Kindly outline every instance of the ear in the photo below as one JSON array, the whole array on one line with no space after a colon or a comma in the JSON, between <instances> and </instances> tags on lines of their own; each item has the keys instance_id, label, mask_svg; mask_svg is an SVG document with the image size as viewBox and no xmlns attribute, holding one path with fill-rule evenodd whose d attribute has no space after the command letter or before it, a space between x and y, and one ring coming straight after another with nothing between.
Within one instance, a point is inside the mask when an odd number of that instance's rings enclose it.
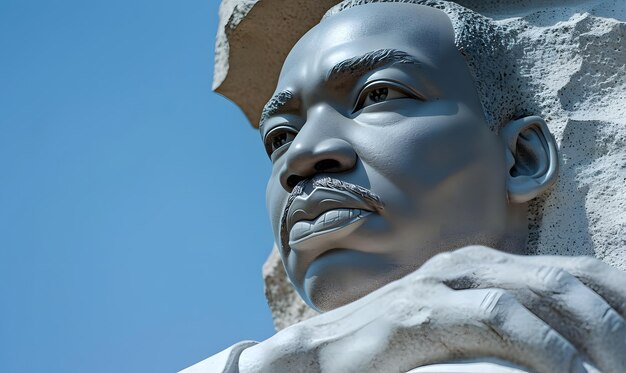
<instances>
[{"instance_id":1,"label":"ear","mask_svg":"<svg viewBox=\"0 0 626 373\"><path fill-rule=\"evenodd\" d=\"M556 181L558 174L558 160L556 143L545 122L540 116L530 116L507 123L501 131L500 136L506 146L507 178L507 188L509 201L515 203L523 203L529 201L544 192Z\"/></svg>"}]
</instances>

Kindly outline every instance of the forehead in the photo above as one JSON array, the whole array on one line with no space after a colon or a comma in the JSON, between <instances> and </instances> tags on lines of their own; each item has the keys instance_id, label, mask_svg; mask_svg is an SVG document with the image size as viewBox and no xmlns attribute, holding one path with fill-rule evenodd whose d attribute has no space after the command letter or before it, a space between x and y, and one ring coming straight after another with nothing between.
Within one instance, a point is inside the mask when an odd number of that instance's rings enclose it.
<instances>
[{"instance_id":1,"label":"forehead","mask_svg":"<svg viewBox=\"0 0 626 373\"><path fill-rule=\"evenodd\" d=\"M307 33L296 45L287 57L279 78L279 85L288 85L297 90L298 81L309 80L315 76L322 76L337 63L349 58L380 49L398 49L408 53L427 65L436 65L451 53L458 54L454 41L454 33L451 22L447 15L439 10L421 5L397 3L376 3L352 7L326 19Z\"/></svg>"}]
</instances>

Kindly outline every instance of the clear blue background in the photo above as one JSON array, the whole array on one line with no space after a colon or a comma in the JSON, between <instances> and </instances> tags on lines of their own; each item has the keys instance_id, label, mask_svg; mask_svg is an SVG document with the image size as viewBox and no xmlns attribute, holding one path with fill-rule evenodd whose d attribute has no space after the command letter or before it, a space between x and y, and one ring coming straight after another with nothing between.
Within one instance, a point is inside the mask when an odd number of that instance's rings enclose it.
<instances>
[{"instance_id":1,"label":"clear blue background","mask_svg":"<svg viewBox=\"0 0 626 373\"><path fill-rule=\"evenodd\" d=\"M265 339L274 332L263 294L261 267L271 248L272 236L265 210L264 189L270 166L258 136L235 105L211 92L214 40L217 27L218 0L158 0L56 1L0 0L0 372L173 372L199 361L242 339Z\"/></svg>"}]
</instances>

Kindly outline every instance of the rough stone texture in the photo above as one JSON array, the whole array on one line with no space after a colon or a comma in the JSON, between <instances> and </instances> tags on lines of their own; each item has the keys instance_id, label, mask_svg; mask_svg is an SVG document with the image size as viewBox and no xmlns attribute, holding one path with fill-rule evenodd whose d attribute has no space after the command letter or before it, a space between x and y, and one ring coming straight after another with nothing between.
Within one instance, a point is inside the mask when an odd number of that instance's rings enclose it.
<instances>
[{"instance_id":1,"label":"rough stone texture","mask_svg":"<svg viewBox=\"0 0 626 373\"><path fill-rule=\"evenodd\" d=\"M516 63L516 87L528 104L526 111L545 117L559 145L561 164L560 178L553 190L530 207L529 221L530 229L529 254L592 255L626 271L626 2L619 0L516 0L505 1L459 0L458 3L494 19L506 36L509 51ZM224 35L218 37L215 85L217 90L237 103L255 126L263 104L272 94L283 58L297 39L322 17L326 10L339 1L273 0L255 1L223 1L221 14ZM265 265L266 292L274 317L275 326L280 329L316 314L302 303L287 282L275 249Z\"/></svg>"},{"instance_id":2,"label":"rough stone texture","mask_svg":"<svg viewBox=\"0 0 626 373\"><path fill-rule=\"evenodd\" d=\"M282 63L291 48L306 31L319 22L325 11L338 2L334 0L223 0L220 7L218 30L216 44L213 89L238 104L252 125L257 128L262 108L273 92Z\"/></svg>"}]
</instances>

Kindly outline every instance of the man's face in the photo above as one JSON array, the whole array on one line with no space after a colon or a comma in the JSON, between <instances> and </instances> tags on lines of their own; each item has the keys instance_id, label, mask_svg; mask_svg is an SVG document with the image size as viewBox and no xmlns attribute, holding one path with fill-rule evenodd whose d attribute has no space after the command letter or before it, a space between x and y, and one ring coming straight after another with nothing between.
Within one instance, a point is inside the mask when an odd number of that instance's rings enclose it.
<instances>
[{"instance_id":1,"label":"man's face","mask_svg":"<svg viewBox=\"0 0 626 373\"><path fill-rule=\"evenodd\" d=\"M414 270L435 254L470 244L496 245L506 237L507 204L503 145L487 126L468 68L455 45L451 22L443 12L429 7L410 4L388 3L354 7L325 20L306 34L291 51L282 69L275 96L262 119L261 134L274 165L267 189L267 203L276 240L289 277L303 299L318 310L329 310L352 301Z\"/></svg>"}]
</instances>

